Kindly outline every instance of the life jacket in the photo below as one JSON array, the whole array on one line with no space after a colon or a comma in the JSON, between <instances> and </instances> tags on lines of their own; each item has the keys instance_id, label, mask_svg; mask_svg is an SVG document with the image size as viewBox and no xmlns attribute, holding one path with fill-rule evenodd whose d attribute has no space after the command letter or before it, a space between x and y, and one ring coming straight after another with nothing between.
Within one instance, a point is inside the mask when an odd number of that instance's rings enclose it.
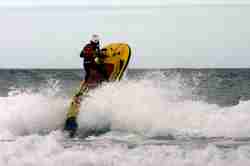
<instances>
[{"instance_id":1,"label":"life jacket","mask_svg":"<svg viewBox=\"0 0 250 166\"><path fill-rule=\"evenodd\" d=\"M83 57L87 59L91 59L94 58L94 50L95 52L93 45L89 44L87 44L83 49Z\"/></svg>"}]
</instances>

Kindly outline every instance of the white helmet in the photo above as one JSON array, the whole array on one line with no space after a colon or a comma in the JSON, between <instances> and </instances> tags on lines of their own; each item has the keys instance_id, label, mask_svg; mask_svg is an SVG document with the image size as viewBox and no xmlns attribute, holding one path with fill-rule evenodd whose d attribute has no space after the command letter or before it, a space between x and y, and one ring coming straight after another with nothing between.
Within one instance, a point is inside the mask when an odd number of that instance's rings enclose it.
<instances>
[{"instance_id":1,"label":"white helmet","mask_svg":"<svg viewBox=\"0 0 250 166\"><path fill-rule=\"evenodd\" d=\"M93 34L90 41L94 43L99 43L100 37L99 39L99 35L95 34Z\"/></svg>"}]
</instances>

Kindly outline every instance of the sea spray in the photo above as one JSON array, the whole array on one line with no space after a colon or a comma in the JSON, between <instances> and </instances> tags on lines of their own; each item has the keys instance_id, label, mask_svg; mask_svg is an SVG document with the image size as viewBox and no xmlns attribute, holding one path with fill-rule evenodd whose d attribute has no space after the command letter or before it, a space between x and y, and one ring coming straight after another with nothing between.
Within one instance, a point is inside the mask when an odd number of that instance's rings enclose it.
<instances>
[{"instance_id":1,"label":"sea spray","mask_svg":"<svg viewBox=\"0 0 250 166\"><path fill-rule=\"evenodd\" d=\"M242 128L241 126L249 123L250 113L247 108L247 106L243 107L242 104L232 107L221 107L215 104L209 104L201 100L193 100L192 91L185 89L189 89L188 85L183 83L179 76L178 76L171 80L167 77L165 80L157 79L154 77L150 77L150 79L134 80L128 80L111 84L106 84L95 90L90 93L90 97L85 100L80 112L79 119L80 129L90 125L92 128L97 128L105 124L110 123L111 128L114 130L121 130L139 133L145 135L151 135L155 136L160 135L190 136L203 137L246 137L250 136L249 128L250 124ZM250 102L246 102L245 105L250 105Z\"/></svg>"},{"instance_id":2,"label":"sea spray","mask_svg":"<svg viewBox=\"0 0 250 166\"><path fill-rule=\"evenodd\" d=\"M62 127L67 109L68 104L70 99L56 95L57 91L57 84L50 86L52 83L56 83L58 82L48 81L49 85L46 85L47 88L41 88L39 92L33 89L14 89L9 92L9 96L0 98L0 108L1 112L0 123L0 130L6 130L16 135L24 135L34 133L48 132Z\"/></svg>"}]
</instances>

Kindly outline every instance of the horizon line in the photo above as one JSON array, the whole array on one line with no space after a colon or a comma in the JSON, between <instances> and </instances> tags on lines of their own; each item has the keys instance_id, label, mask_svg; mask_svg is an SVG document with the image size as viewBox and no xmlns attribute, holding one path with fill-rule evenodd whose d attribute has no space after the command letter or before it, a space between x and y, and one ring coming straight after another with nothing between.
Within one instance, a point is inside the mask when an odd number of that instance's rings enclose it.
<instances>
[{"instance_id":1,"label":"horizon line","mask_svg":"<svg viewBox=\"0 0 250 166\"><path fill-rule=\"evenodd\" d=\"M149 67L134 67L132 68L127 68L127 70L135 69L144 70L154 70L171 69L250 69L250 67L196 67L198 68L190 67L163 67L159 68ZM81 68L0 68L0 70L84 70Z\"/></svg>"}]
</instances>

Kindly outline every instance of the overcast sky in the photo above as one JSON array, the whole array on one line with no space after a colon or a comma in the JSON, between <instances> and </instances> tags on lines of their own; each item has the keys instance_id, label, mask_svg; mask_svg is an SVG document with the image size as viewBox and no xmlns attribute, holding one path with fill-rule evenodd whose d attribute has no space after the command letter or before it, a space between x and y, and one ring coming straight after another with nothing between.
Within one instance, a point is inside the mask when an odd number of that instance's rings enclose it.
<instances>
[{"instance_id":1,"label":"overcast sky","mask_svg":"<svg viewBox=\"0 0 250 166\"><path fill-rule=\"evenodd\" d=\"M83 0L73 0L69 1L63 0L2 0L0 3L0 18L1 22L0 33L0 68L77 68L81 67L81 62L79 57L79 53L82 47L89 39L92 33L97 33L101 35L103 45L113 42L126 42L131 46L133 55L129 68L162 68L185 67L191 68L210 67L250 67L250 25L249 21L250 15L250 9L249 0L181 0L106 0L93 0L89 1ZM76 8L72 6L157 6L167 5L172 4L175 5L164 8L102 8ZM35 6L65 6L62 8L58 7L50 8L44 7L39 9ZM186 4L204 4L204 6L189 6ZM229 6L223 6L222 4L232 4ZM205 5L208 4L220 4L219 6L215 5ZM16 8L8 8L12 6ZM182 6L184 4L188 6Z\"/></svg>"},{"instance_id":2,"label":"overcast sky","mask_svg":"<svg viewBox=\"0 0 250 166\"><path fill-rule=\"evenodd\" d=\"M144 5L142 6L149 5L158 5L179 4L250 4L249 0L1 0L0 4L3 5L25 6L26 5L99 5L116 5L120 6L125 5Z\"/></svg>"}]
</instances>

